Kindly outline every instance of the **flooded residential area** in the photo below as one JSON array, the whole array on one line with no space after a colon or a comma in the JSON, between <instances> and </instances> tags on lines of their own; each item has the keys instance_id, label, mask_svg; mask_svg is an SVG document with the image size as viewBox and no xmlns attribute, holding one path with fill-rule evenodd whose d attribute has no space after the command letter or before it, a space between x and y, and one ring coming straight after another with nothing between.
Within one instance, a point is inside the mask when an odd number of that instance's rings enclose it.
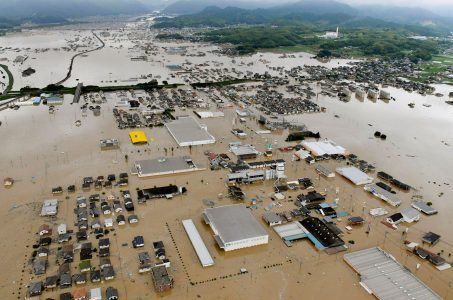
<instances>
[{"instance_id":1,"label":"flooded residential area","mask_svg":"<svg viewBox=\"0 0 453 300\"><path fill-rule=\"evenodd\" d=\"M405 59L374 65L363 58L321 60L306 52L260 51L247 55L229 55L227 46L196 40L190 29L178 29L177 33L192 38L183 40L159 38L169 30L152 28L154 16L126 20L76 24L28 29L0 36L0 71L0 91L47 89L38 95L20 95L0 102L1 178L0 196L2 269L0 276L0 299L299 299L347 299L453 299L453 235L453 85L409 81L403 74L416 73L415 66Z\"/></svg>"}]
</instances>

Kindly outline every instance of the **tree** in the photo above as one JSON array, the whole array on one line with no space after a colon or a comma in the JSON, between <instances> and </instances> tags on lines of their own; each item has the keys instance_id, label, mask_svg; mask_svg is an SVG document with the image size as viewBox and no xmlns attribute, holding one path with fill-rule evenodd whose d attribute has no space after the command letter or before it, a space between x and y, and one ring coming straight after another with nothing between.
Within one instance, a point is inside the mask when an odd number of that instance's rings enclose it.
<instances>
[{"instance_id":1,"label":"tree","mask_svg":"<svg viewBox=\"0 0 453 300\"><path fill-rule=\"evenodd\" d=\"M320 58L329 57L333 56L332 55L332 52L331 51L326 49L323 49L319 51L316 56Z\"/></svg>"}]
</instances>

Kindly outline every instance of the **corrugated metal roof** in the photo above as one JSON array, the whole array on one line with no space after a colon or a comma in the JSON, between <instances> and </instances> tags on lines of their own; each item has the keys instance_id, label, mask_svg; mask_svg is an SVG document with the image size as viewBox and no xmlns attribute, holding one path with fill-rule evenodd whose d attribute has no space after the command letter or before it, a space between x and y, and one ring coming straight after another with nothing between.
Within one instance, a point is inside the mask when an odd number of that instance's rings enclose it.
<instances>
[{"instance_id":1,"label":"corrugated metal roof","mask_svg":"<svg viewBox=\"0 0 453 300\"><path fill-rule=\"evenodd\" d=\"M183 225L188 236L194 248L203 267L214 265L214 262L207 248L193 222L191 219L187 219L182 221Z\"/></svg>"},{"instance_id":2,"label":"corrugated metal roof","mask_svg":"<svg viewBox=\"0 0 453 300\"><path fill-rule=\"evenodd\" d=\"M307 233L304 231L304 227L298 222L292 222L282 225L274 226L273 228L276 233L283 239L287 239L292 237L293 236L303 236Z\"/></svg>"},{"instance_id":3,"label":"corrugated metal roof","mask_svg":"<svg viewBox=\"0 0 453 300\"><path fill-rule=\"evenodd\" d=\"M394 194L389 192L386 190L375 184L368 184L364 186L364 190L365 190L371 193L375 196L385 201L391 205L393 206L397 206L401 204L401 201L398 196Z\"/></svg>"},{"instance_id":4,"label":"corrugated metal roof","mask_svg":"<svg viewBox=\"0 0 453 300\"><path fill-rule=\"evenodd\" d=\"M351 166L347 166L343 167L339 167L336 169L337 173L338 173L348 179L352 182L357 185L362 185L371 183L373 180L373 178L369 176L365 173L355 167Z\"/></svg>"},{"instance_id":5,"label":"corrugated metal roof","mask_svg":"<svg viewBox=\"0 0 453 300\"><path fill-rule=\"evenodd\" d=\"M262 237L268 235L262 226L244 205L239 204L237 205L228 205L211 208L206 209L204 213L209 222L208 222L216 235L218 235L221 240L225 244L247 239L252 239Z\"/></svg>"},{"instance_id":6,"label":"corrugated metal roof","mask_svg":"<svg viewBox=\"0 0 453 300\"><path fill-rule=\"evenodd\" d=\"M411 299L409 300L420 299L426 300L433 299L441 299L441 297L434 292L415 276L407 269L399 263L390 255L377 247L367 249L350 253L344 255L344 260L356 270L361 276L361 283L367 287L379 299L387 299L391 300L400 299Z\"/></svg>"},{"instance_id":7,"label":"corrugated metal roof","mask_svg":"<svg viewBox=\"0 0 453 300\"><path fill-rule=\"evenodd\" d=\"M178 145L182 147L192 145L211 144L215 143L215 138L192 117L186 116L188 117L180 117L177 119L165 124L166 127L172 136L178 144Z\"/></svg>"}]
</instances>

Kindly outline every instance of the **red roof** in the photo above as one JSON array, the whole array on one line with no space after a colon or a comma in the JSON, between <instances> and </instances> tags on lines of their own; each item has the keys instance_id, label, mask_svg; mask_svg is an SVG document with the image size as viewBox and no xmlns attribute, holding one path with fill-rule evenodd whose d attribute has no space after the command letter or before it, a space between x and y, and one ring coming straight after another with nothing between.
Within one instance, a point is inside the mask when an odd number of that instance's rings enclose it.
<instances>
[{"instance_id":1,"label":"red roof","mask_svg":"<svg viewBox=\"0 0 453 300\"><path fill-rule=\"evenodd\" d=\"M87 292L85 288L79 288L73 291L73 295L74 299L85 299L87 294Z\"/></svg>"}]
</instances>

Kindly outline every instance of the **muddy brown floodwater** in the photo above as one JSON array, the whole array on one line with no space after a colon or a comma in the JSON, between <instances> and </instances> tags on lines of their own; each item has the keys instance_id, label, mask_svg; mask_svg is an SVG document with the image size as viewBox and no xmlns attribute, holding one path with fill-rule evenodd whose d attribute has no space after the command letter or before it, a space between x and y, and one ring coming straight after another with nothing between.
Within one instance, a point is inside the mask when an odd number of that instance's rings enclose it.
<instances>
[{"instance_id":1,"label":"muddy brown floodwater","mask_svg":"<svg viewBox=\"0 0 453 300\"><path fill-rule=\"evenodd\" d=\"M112 243L111 259L117 275L115 281L98 284L86 284L87 288L112 285L119 289L121 299L151 299L162 296L171 299L300 299L302 294L304 299L373 299L360 287L358 275L341 259L344 254L330 255L317 251L309 241L300 241L288 248L261 219L266 207L270 204L273 182L244 186L248 205L252 197L263 199L252 212L268 231L270 239L267 245L225 253L216 246L211 230L202 222L201 214L205 208L203 200L209 199L220 205L235 203L226 197L225 170L214 171L207 170L189 174L143 179L130 176L129 190L136 201L136 189L171 184L188 187L188 194L169 200L159 199L135 205L140 221L137 225L116 226L108 235ZM70 105L73 96L67 95L62 106L57 106L54 114L49 114L46 106L25 106L17 110L0 110L0 156L0 178L11 177L15 179L13 188L0 187L0 199L2 271L0 275L0 299L23 299L29 283L56 274L58 267L54 258L59 245L52 243L48 269L45 276L33 276L29 262L37 236L38 227L44 223L52 224L55 232L57 224L66 223L70 229L75 229L74 201L77 195L88 196L98 191L82 192L80 188L83 177L130 171L133 160L165 156L164 148L174 148L173 155L191 155L196 162L208 165L204 151L227 152L229 142L238 141L230 132L233 126L246 130L248 137L242 142L254 144L262 152L268 143L286 147L287 130L262 136L254 132L260 128L255 119L249 119L245 124L237 122L234 108L225 108L225 117L201 120L218 141L215 145L195 147L191 150L178 148L164 127L144 129L151 142L145 146L132 146L129 141L128 130L118 130L111 110L117 100L114 94L108 94L100 116L83 116L78 105ZM441 253L450 263L453 243L450 230L453 224L453 158L453 107L446 104L451 86L436 86L445 97L423 96L391 88L386 88L396 100L389 102L351 99L347 104L335 98L320 96L316 101L327 109L326 113L287 116L303 121L312 131L320 131L322 137L328 137L369 162L416 188L408 193L398 192L403 208L409 207L413 196L421 196L439 210L439 215L422 217L418 223L410 225L406 239L420 243L422 234L428 231L439 233L443 240L428 250ZM131 62L130 58L143 54L142 43L127 38L133 29L122 31L114 29L111 37L104 37L106 48L77 59L69 85L75 85L77 77L86 84L123 84L132 80L144 82L143 75L161 76L160 82L171 75L166 64L190 62L196 64L208 61L213 65L246 71L280 73L271 68L283 66L287 69L304 64L320 64L305 53L283 58L277 53L261 53L236 60L209 52L218 48L207 44L195 45L189 43L190 52L207 51L207 57L185 57L161 52L150 60ZM391 213L398 211L341 178L319 178L312 165L292 160L292 153L284 153L274 150L274 158L286 159L286 173L289 180L305 177L313 178L316 190L326 192L328 203L339 197L339 210L365 217L370 224L370 234L366 235L367 226L358 227L342 236L352 251L380 245L442 297L452 299L453 269L441 272L404 249L402 235L407 225L400 225L397 231L380 224L382 217L372 219L368 214L369 208L384 207ZM35 30L0 37L0 46L11 45L0 56L6 59L15 78L15 90L27 85L44 86L63 77L74 50L60 50L67 45L79 45L78 52L95 46L89 30L58 29L52 30ZM138 275L138 251L130 246L135 235L144 235L145 249L151 253L152 241L163 240L171 263L170 272L175 279L175 288L163 295L156 294L149 274ZM203 270L180 221L187 218L193 219L215 261L214 266ZM42 201L54 198L59 199L59 212L56 218L48 219L39 217ZM288 191L285 199L271 210L278 212L293 210L297 191ZM121 150L101 151L98 143L101 138L118 138ZM73 183L78 187L76 193L53 197L50 190L58 185L65 188ZM153 42L152 33L148 42L160 49L184 45L180 43ZM37 73L29 77L21 78L21 70L30 66L36 67ZM53 298L70 289L45 292L42 298ZM386 141L378 140L372 136L376 130L388 135ZM114 187L100 192L120 196L120 188ZM77 252L70 272L76 274L79 258ZM322 162L333 169L345 162ZM29 57L22 63L11 63L20 55ZM331 67L348 62L336 59L326 66ZM348 224L345 218L336 222L342 230ZM176 115L194 114L189 110L177 110ZM246 268L250 273L238 275L240 268ZM93 257L93 265L98 264L98 257ZM75 120L81 120L81 126L75 126ZM406 105L415 102L413 110ZM173 80L179 83L181 78L177 76ZM89 240L97 245L93 235Z\"/></svg>"},{"instance_id":2,"label":"muddy brown floodwater","mask_svg":"<svg viewBox=\"0 0 453 300\"><path fill-rule=\"evenodd\" d=\"M164 241L171 264L170 272L175 277L175 288L163 296L173 299L295 299L303 293L306 299L334 297L338 299L372 299L358 284L358 276L343 262L341 254L331 256L316 250L309 241L301 241L288 248L269 227L262 223L270 235L269 245L225 253L217 247L210 229L202 223L201 214L205 207L202 200L211 199L218 205L233 203L230 199L219 196L227 194L224 179L228 172L207 170L185 175L141 179L131 176L129 189L135 199L135 189L163 185L171 183L187 187L188 193L170 200L159 199L136 205L136 212L141 220L137 225L115 226L115 230L108 235L112 242L111 259L118 276L114 281L100 284L104 288L110 285L118 287L122 299L144 299L156 297L150 276L138 274L138 251L130 246L134 235L145 236L145 250L152 251L151 242L159 240ZM203 151L227 152L228 143L237 140L230 132L236 116L234 108L225 109L225 118L202 119L218 142L214 145L193 147L192 151L178 148L164 127L143 129L152 141L146 146L134 146L129 143L128 130L118 130L111 112L115 101L108 95L108 102L102 105L102 115L96 118L90 113L84 118L78 106L69 104L72 96L66 96L64 104L57 107L55 114L50 115L45 106L34 106L0 112L2 148L0 166L0 174L17 180L12 188L1 187L0 211L3 227L0 233L3 271L0 275L0 298L5 299L23 298L28 282L43 280L45 276L36 277L30 273L29 261L36 239L38 226L45 222L56 225L63 222L74 228L75 195L89 195L96 192L81 192L80 186L83 176L96 176L129 171L134 160L164 156L164 148L174 147L174 155L191 155L197 163L209 164ZM328 113L300 116L313 129L319 129L322 135L335 140L367 160L411 183L419 176L409 169L402 168L407 150L391 129L399 123L389 117L397 117L396 108L404 110L404 104L352 103L343 104L334 99L319 99L328 107ZM395 210L338 176L332 179L318 178L312 165L291 160L291 153L282 153L276 150L274 157L287 160L286 172L289 180L304 177L312 178L318 191L326 191L329 203L336 197L335 190L339 188L339 210L366 217L370 223L371 233L366 235L366 226L357 228L342 237L346 241L355 241L349 252L377 245L388 251L443 297L451 298L449 283L453 278L451 269L440 273L429 264L406 252L402 246L401 234L405 225L394 231L380 224L380 218L372 219L367 213L370 208L384 207L391 212ZM423 231L432 230L443 234L443 240L431 250L447 253L453 252L448 232L450 219L450 196L446 189L443 197L425 195L441 211L437 216L423 217L419 223L410 227L407 239L419 241ZM202 268L181 224L181 219L193 219L215 261L215 265L206 269ZM64 187L75 183L78 189L75 194L58 196L60 202L58 217L50 220L38 216L42 200L53 198L51 188L60 185ZM255 120L249 120L244 124L237 125L248 133L247 142L254 144L261 152L269 142L284 146L287 132L259 135L253 132L259 128ZM271 203L272 181L244 187L248 200L258 196L264 200L252 213L260 220L266 206ZM100 138L119 138L120 150L100 151L98 144ZM287 211L295 208L293 201L299 192L290 192L273 211ZM55 274L58 268L54 259L58 245L52 244L47 275ZM365 106L374 111L384 110L389 122L380 124L376 112L363 116ZM407 207L413 194L426 193L431 189L427 187L418 192L398 193ZM387 142L379 142L370 138L376 128L389 135ZM438 165L439 170L452 161L435 157L426 165ZM408 117L423 116L430 108L411 111L408 107ZM61 290L45 292L44 297L57 297ZM119 196L119 188L101 191ZM78 253L71 269L73 274L77 272ZM241 267L250 271L247 275L237 275ZM326 165L332 168L342 163L330 161ZM338 226L343 229L347 220L338 220ZM437 108L435 104L431 109L447 112L447 108ZM177 111L176 115L193 114L188 111ZM83 124L79 127L75 126L74 121L81 119ZM124 154L129 155L129 162L125 163ZM409 153L419 153L422 146ZM406 161L418 161L418 156ZM350 107L358 107L355 114ZM372 123L373 127L361 123ZM416 270L417 263L422 265Z\"/></svg>"}]
</instances>

